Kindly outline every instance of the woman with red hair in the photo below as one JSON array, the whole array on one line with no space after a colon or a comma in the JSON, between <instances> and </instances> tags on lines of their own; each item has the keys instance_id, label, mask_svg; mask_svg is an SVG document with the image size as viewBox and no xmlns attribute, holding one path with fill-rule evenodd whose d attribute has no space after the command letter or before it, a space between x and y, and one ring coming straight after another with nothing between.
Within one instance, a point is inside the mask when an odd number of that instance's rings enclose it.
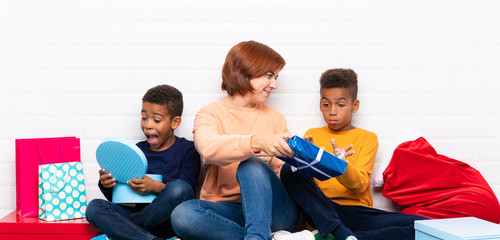
<instances>
[{"instance_id":1,"label":"woman with red hair","mask_svg":"<svg viewBox=\"0 0 500 240\"><path fill-rule=\"evenodd\" d=\"M276 156L293 156L293 152L285 141L290 135L287 129L285 117L276 110L264 104L272 91L277 88L276 81L285 61L278 53L266 45L253 41L246 41L236 45L228 52L222 71L222 89L229 95L201 109L196 115L193 132L195 145L202 158L203 163L207 166L207 173L200 194L200 200L190 200L178 206L172 214L172 225L178 236L184 239L208 239L212 240L223 239L271 239L271 231L284 230L292 230L298 217L297 209L278 176L283 164Z\"/></svg>"}]
</instances>

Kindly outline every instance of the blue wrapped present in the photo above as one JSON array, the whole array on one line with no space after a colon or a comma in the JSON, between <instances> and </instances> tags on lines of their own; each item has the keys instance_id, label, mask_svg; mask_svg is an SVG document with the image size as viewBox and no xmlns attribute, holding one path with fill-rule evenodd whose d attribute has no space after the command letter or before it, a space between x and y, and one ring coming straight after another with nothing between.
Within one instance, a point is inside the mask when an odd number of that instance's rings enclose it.
<instances>
[{"instance_id":1,"label":"blue wrapped present","mask_svg":"<svg viewBox=\"0 0 500 240\"><path fill-rule=\"evenodd\" d=\"M459 218L438 219L426 220L419 220L414 222L415 234L415 240L472 240L500 239L500 225L480 219L473 217L461 217Z\"/></svg>"},{"instance_id":2,"label":"blue wrapped present","mask_svg":"<svg viewBox=\"0 0 500 240\"><path fill-rule=\"evenodd\" d=\"M338 158L332 154L327 152L320 148L297 136L294 136L288 140L288 144L295 154L294 158L290 158L278 157L282 160L288 163L300 171L302 171L322 181L344 174L348 162Z\"/></svg>"}]
</instances>

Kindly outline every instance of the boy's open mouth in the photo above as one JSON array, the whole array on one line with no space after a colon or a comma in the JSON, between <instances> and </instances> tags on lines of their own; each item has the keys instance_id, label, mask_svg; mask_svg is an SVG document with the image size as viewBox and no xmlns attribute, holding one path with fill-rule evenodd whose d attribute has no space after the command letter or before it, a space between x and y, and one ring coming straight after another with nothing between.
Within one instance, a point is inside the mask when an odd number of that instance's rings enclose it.
<instances>
[{"instance_id":1,"label":"boy's open mouth","mask_svg":"<svg viewBox=\"0 0 500 240\"><path fill-rule=\"evenodd\" d=\"M146 136L147 140L150 145L154 145L158 143L158 135L150 134L146 134Z\"/></svg>"}]
</instances>

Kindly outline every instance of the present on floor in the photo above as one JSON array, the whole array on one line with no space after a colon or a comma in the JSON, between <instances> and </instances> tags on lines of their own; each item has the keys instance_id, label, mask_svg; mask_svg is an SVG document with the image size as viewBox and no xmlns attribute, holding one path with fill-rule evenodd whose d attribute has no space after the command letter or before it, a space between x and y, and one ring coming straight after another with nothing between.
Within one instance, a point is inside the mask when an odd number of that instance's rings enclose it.
<instances>
[{"instance_id":1,"label":"present on floor","mask_svg":"<svg viewBox=\"0 0 500 240\"><path fill-rule=\"evenodd\" d=\"M278 157L282 160L288 163L300 171L302 171L322 181L344 174L348 162L338 158L332 154L327 152L311 143L297 136L294 136L287 141L288 144L295 154L294 158L290 158Z\"/></svg>"},{"instance_id":2,"label":"present on floor","mask_svg":"<svg viewBox=\"0 0 500 240\"><path fill-rule=\"evenodd\" d=\"M500 239L500 225L474 217L464 217L460 218L437 219L429 220L421 220L415 221L415 240L469 240L492 239Z\"/></svg>"}]
</instances>

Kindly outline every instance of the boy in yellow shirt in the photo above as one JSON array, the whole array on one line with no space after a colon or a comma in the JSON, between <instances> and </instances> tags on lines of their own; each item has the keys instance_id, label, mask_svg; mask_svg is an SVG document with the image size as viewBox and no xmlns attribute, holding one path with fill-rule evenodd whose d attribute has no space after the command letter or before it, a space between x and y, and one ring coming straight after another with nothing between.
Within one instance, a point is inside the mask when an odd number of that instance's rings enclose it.
<instances>
[{"instance_id":1,"label":"boy in yellow shirt","mask_svg":"<svg viewBox=\"0 0 500 240\"><path fill-rule=\"evenodd\" d=\"M348 162L345 173L337 177L324 181L320 181L298 171L293 173L287 164L282 168L281 177L291 197L302 209L309 223L317 228L322 237L326 237L330 232L336 240L398 239L396 240L414 239L414 220L427 219L421 216L390 212L372 208L373 203L370 188L370 178L373 168L378 147L377 136L371 132L351 125L352 116L359 108L359 101L357 97L357 75L352 69L331 69L324 72L320 79L321 89L320 109L327 125L323 127L309 129L305 134L305 139Z\"/></svg>"}]
</instances>

